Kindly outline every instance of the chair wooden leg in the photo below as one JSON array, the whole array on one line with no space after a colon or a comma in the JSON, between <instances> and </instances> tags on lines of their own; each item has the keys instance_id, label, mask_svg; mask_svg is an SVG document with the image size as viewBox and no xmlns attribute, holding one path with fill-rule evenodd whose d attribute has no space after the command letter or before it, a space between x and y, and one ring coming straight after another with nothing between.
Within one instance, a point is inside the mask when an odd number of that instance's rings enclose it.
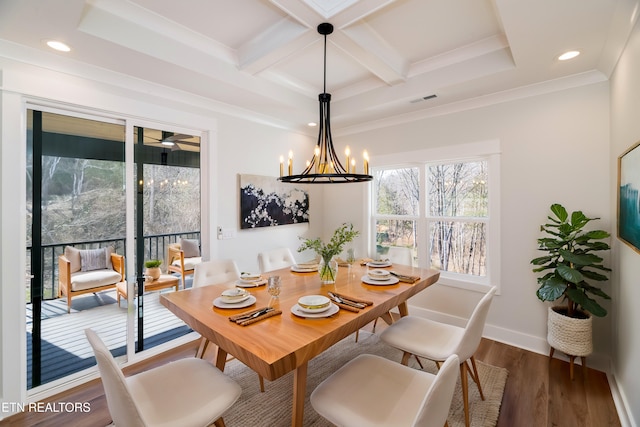
<instances>
[{"instance_id":1,"label":"chair wooden leg","mask_svg":"<svg viewBox=\"0 0 640 427\"><path fill-rule=\"evenodd\" d=\"M377 323L378 319L377 317L374 321L372 329L373 332L375 332L375 330Z\"/></svg>"},{"instance_id":2,"label":"chair wooden leg","mask_svg":"<svg viewBox=\"0 0 640 427\"><path fill-rule=\"evenodd\" d=\"M401 364L406 366L408 365L408 361L411 355L412 354L408 352L404 352L403 355L401 362Z\"/></svg>"},{"instance_id":3,"label":"chair wooden leg","mask_svg":"<svg viewBox=\"0 0 640 427\"><path fill-rule=\"evenodd\" d=\"M469 410L468 395L468 385L467 370L467 366L466 361L460 364L461 385L463 396L464 409L465 417L465 426L468 427L470 426Z\"/></svg>"},{"instance_id":4,"label":"chair wooden leg","mask_svg":"<svg viewBox=\"0 0 640 427\"><path fill-rule=\"evenodd\" d=\"M359 334L359 330L357 330L355 334L355 340L356 344L358 342Z\"/></svg>"},{"instance_id":5,"label":"chair wooden leg","mask_svg":"<svg viewBox=\"0 0 640 427\"><path fill-rule=\"evenodd\" d=\"M259 383L260 391L263 392L265 391L264 386L264 378L259 374L258 373L259 379Z\"/></svg>"},{"instance_id":6,"label":"chair wooden leg","mask_svg":"<svg viewBox=\"0 0 640 427\"><path fill-rule=\"evenodd\" d=\"M196 352L195 358L203 358L208 346L209 342L208 338L202 337L201 338L200 343Z\"/></svg>"},{"instance_id":7,"label":"chair wooden leg","mask_svg":"<svg viewBox=\"0 0 640 427\"><path fill-rule=\"evenodd\" d=\"M216 427L225 427L225 424L222 417L220 417L220 418L213 422Z\"/></svg>"},{"instance_id":8,"label":"chair wooden leg","mask_svg":"<svg viewBox=\"0 0 640 427\"><path fill-rule=\"evenodd\" d=\"M485 400L482 389L476 364L474 355L473 357L472 355L470 359L471 360L472 368L471 375L477 385L480 394L481 400Z\"/></svg>"},{"instance_id":9,"label":"chair wooden leg","mask_svg":"<svg viewBox=\"0 0 640 427\"><path fill-rule=\"evenodd\" d=\"M417 355L414 355L415 358L418 364L422 370L424 370L424 366L422 365L421 361Z\"/></svg>"}]
</instances>

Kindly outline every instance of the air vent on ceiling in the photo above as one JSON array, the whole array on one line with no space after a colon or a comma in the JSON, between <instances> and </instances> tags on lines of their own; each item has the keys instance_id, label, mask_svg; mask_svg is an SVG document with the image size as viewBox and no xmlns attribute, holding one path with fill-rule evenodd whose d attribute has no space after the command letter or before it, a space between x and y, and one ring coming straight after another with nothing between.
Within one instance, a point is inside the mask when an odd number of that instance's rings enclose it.
<instances>
[{"instance_id":1,"label":"air vent on ceiling","mask_svg":"<svg viewBox=\"0 0 640 427\"><path fill-rule=\"evenodd\" d=\"M435 98L438 96L436 94L432 94L430 95L429 95L409 101L411 103L416 103Z\"/></svg>"}]
</instances>

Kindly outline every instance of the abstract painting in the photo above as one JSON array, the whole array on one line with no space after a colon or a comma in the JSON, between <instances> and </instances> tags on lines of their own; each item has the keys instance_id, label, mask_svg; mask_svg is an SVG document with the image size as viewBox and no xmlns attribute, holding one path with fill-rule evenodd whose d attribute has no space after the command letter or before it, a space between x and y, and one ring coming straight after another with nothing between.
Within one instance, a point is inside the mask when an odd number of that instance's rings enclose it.
<instances>
[{"instance_id":1,"label":"abstract painting","mask_svg":"<svg viewBox=\"0 0 640 427\"><path fill-rule=\"evenodd\" d=\"M283 184L274 177L241 174L240 179L240 221L241 229L246 229L309 222L309 195L305 185Z\"/></svg>"},{"instance_id":2,"label":"abstract painting","mask_svg":"<svg viewBox=\"0 0 640 427\"><path fill-rule=\"evenodd\" d=\"M619 187L618 200L618 237L624 242L640 253L640 201L639 197L640 185L640 143L637 143L618 158L618 183Z\"/></svg>"}]
</instances>

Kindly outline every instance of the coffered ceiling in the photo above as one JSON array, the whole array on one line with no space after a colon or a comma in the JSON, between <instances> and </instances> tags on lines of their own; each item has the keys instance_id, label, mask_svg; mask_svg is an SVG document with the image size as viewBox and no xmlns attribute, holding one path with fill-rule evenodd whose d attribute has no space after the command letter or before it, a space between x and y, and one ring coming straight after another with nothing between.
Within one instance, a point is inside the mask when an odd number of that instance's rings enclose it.
<instances>
[{"instance_id":1,"label":"coffered ceiling","mask_svg":"<svg viewBox=\"0 0 640 427\"><path fill-rule=\"evenodd\" d=\"M637 15L637 0L142 0L0 0L0 55L87 77L105 76L91 70L108 70L197 95L204 101L276 125L307 132L305 123L318 120L318 94L323 91L323 37L316 32L317 25L325 21L334 25L334 33L328 36L326 90L332 94L331 115L333 130L344 133L487 104L608 79ZM69 53L53 52L43 43L53 38L72 46ZM581 55L570 61L558 62L557 55L571 49L581 50Z\"/></svg>"}]
</instances>

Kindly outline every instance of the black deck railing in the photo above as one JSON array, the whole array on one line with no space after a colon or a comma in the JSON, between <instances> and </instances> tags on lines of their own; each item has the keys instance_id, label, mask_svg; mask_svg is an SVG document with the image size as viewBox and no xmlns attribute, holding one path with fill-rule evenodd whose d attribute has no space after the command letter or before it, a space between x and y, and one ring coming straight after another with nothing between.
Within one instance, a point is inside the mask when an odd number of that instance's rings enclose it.
<instances>
[{"instance_id":1,"label":"black deck railing","mask_svg":"<svg viewBox=\"0 0 640 427\"><path fill-rule=\"evenodd\" d=\"M115 253L122 254L126 257L125 242L124 238L69 242L43 245L41 249L42 262L43 292L43 300L48 300L58 298L58 257L63 254L65 246L71 246L81 249L93 249L103 247L113 247ZM177 242L182 238L193 239L200 239L200 231L193 231L191 232L171 233L165 234L144 236L144 246L145 260L150 259L159 259L163 261L163 265L166 270L168 245ZM30 270L31 251L32 249L29 245L27 248L27 269ZM26 302L32 303L29 284L26 288L27 295Z\"/></svg>"}]
</instances>

